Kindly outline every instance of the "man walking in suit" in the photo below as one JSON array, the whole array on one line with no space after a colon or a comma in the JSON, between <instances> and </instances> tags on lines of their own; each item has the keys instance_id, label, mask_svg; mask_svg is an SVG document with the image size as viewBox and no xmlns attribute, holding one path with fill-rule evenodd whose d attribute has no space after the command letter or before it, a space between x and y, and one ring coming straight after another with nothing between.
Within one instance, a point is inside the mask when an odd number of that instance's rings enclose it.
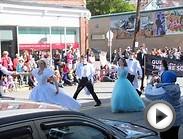
<instances>
[{"instance_id":1,"label":"man walking in suit","mask_svg":"<svg viewBox=\"0 0 183 139\"><path fill-rule=\"evenodd\" d=\"M145 45L146 44L142 44L140 47L139 51L137 53L137 59L139 62L142 69L142 74L141 83L140 90L142 91L144 88L144 83L145 71L144 67L145 65L144 60L145 56L143 55L147 54L147 51Z\"/></svg>"},{"instance_id":2,"label":"man walking in suit","mask_svg":"<svg viewBox=\"0 0 183 139\"><path fill-rule=\"evenodd\" d=\"M81 63L78 64L76 68L76 75L79 79L79 83L76 91L74 94L73 98L76 99L77 99L77 97L81 90L85 87L86 87L92 96L96 103L95 107L96 106L100 106L101 105L101 101L98 98L95 92L94 93L94 88L92 83L94 72L95 72L93 67L92 64L88 63L87 61L87 57L81 56Z\"/></svg>"},{"instance_id":3,"label":"man walking in suit","mask_svg":"<svg viewBox=\"0 0 183 139\"><path fill-rule=\"evenodd\" d=\"M126 60L128 67L128 75L127 77L128 79L132 84L135 88L137 92L139 95L140 97L142 93L143 92L139 91L139 87L138 80L142 78L142 71L139 61L136 59L135 54L136 53L130 53L129 59Z\"/></svg>"}]
</instances>

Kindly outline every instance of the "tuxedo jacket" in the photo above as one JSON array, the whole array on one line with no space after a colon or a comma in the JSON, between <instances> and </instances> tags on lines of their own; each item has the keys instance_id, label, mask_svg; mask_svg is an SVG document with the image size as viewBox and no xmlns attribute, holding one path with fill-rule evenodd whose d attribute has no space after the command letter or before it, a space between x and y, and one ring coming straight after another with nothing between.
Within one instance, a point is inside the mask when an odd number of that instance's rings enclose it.
<instances>
[{"instance_id":1,"label":"tuxedo jacket","mask_svg":"<svg viewBox=\"0 0 183 139\"><path fill-rule=\"evenodd\" d=\"M137 53L137 59L142 67L143 65L144 67L144 54L140 51L141 52Z\"/></svg>"}]
</instances>

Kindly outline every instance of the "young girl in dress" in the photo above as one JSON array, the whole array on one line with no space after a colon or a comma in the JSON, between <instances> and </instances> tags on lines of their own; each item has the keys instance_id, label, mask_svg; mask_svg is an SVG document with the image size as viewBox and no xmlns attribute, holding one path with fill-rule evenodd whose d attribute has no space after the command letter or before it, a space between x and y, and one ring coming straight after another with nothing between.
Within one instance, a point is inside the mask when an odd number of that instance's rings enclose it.
<instances>
[{"instance_id":1,"label":"young girl in dress","mask_svg":"<svg viewBox=\"0 0 183 139\"><path fill-rule=\"evenodd\" d=\"M127 64L125 59L121 58L120 58L118 62L119 66L117 70L118 79L116 80L115 85L113 89L112 94L111 104L112 112L127 112L138 111L142 111L144 108L144 104L143 102L136 91L136 89L135 89L127 78L128 73L128 69Z\"/></svg>"},{"instance_id":2,"label":"young girl in dress","mask_svg":"<svg viewBox=\"0 0 183 139\"><path fill-rule=\"evenodd\" d=\"M47 68L46 63L44 59L40 59L42 60L39 60L38 65L39 68L37 68L32 71L32 76L31 74L30 78L34 83L35 79L37 80L37 86L33 88L33 89L30 95L30 99L34 101L50 103L59 105L75 111L79 111L80 109L80 104L75 100L71 97L66 94L63 89L59 88L58 83L54 75L54 73L51 68ZM53 84L52 84L47 80L52 80L53 82Z\"/></svg>"}]
</instances>

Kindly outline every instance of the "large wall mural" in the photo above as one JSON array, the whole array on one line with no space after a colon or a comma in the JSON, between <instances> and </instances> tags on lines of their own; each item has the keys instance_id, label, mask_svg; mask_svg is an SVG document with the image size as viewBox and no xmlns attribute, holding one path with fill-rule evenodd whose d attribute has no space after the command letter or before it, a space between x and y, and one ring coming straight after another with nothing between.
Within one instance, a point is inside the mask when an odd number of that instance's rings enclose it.
<instances>
[{"instance_id":1,"label":"large wall mural","mask_svg":"<svg viewBox=\"0 0 183 139\"><path fill-rule=\"evenodd\" d=\"M169 10L171 11L166 11L165 13L166 19L166 23L167 27L166 32L167 36L169 34L176 34L183 33L183 10Z\"/></svg>"},{"instance_id":2,"label":"large wall mural","mask_svg":"<svg viewBox=\"0 0 183 139\"><path fill-rule=\"evenodd\" d=\"M140 24L140 35L146 37L152 37L154 34L154 28L153 30L154 20L153 13L145 13L141 15Z\"/></svg>"},{"instance_id":3,"label":"large wall mural","mask_svg":"<svg viewBox=\"0 0 183 139\"><path fill-rule=\"evenodd\" d=\"M131 14L127 15L115 16L111 17L111 25L110 27L114 34L115 34L117 40L118 39L132 38L133 36L134 31L135 27L135 14Z\"/></svg>"},{"instance_id":4,"label":"large wall mural","mask_svg":"<svg viewBox=\"0 0 183 139\"><path fill-rule=\"evenodd\" d=\"M154 13L155 17L154 22L154 26L155 34L153 35L158 36L165 35L166 34L165 27L165 16L163 11L159 11Z\"/></svg>"},{"instance_id":5,"label":"large wall mural","mask_svg":"<svg viewBox=\"0 0 183 139\"><path fill-rule=\"evenodd\" d=\"M176 9L172 10L164 10L160 11L145 12L140 14L140 30L138 34L139 35L145 37L154 37L166 35L177 34L183 33L183 9ZM128 14L111 16L110 19L111 20L110 27L113 32L116 39L126 39L133 38L133 36L135 29L135 13L130 13Z\"/></svg>"}]
</instances>

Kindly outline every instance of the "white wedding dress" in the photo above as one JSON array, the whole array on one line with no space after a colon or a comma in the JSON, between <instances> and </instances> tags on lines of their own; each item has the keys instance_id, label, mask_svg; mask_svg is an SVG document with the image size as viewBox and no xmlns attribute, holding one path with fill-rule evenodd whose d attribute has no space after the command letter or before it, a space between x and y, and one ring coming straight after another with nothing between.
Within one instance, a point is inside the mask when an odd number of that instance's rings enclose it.
<instances>
[{"instance_id":1,"label":"white wedding dress","mask_svg":"<svg viewBox=\"0 0 183 139\"><path fill-rule=\"evenodd\" d=\"M59 88L59 92L60 93L56 94L56 89L55 85L51 84L52 83L47 82L48 78L54 75L53 71L51 69L47 68L45 68L42 74L38 74L39 69L37 68L32 71L32 74L35 78L37 82L36 88L35 86L30 94L30 99L34 101L40 102L44 102L54 104L60 105L64 107L68 108L75 111L79 111L81 106L76 100L64 93L63 89Z\"/></svg>"}]
</instances>

